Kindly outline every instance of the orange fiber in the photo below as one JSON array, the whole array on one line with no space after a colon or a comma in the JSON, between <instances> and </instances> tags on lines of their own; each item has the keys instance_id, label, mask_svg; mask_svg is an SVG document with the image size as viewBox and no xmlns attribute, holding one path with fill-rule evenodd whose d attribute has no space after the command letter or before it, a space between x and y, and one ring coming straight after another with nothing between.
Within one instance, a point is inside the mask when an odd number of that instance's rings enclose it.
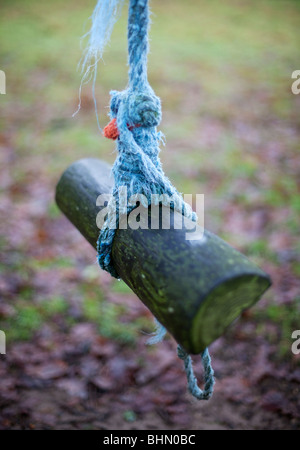
<instances>
[{"instance_id":1,"label":"orange fiber","mask_svg":"<svg viewBox=\"0 0 300 450\"><path fill-rule=\"evenodd\" d=\"M117 139L119 135L119 131L118 131L116 118L113 118L110 123L103 129L103 133L104 137L115 140Z\"/></svg>"},{"instance_id":2,"label":"orange fiber","mask_svg":"<svg viewBox=\"0 0 300 450\"><path fill-rule=\"evenodd\" d=\"M119 131L117 127L117 121L115 117L114 119L112 119L110 123L103 129L103 133L102 133L104 137L115 140L117 139L119 135ZM135 128L142 126L138 124L137 125L129 126L128 124L128 129L131 131Z\"/></svg>"}]
</instances>

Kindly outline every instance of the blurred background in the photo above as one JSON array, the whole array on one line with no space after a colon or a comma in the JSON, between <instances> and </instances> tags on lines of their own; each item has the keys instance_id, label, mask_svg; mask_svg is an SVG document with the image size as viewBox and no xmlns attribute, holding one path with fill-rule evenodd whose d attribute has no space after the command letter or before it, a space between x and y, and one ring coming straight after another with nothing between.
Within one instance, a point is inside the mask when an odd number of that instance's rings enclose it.
<instances>
[{"instance_id":1,"label":"blurred background","mask_svg":"<svg viewBox=\"0 0 300 450\"><path fill-rule=\"evenodd\" d=\"M0 69L6 73L6 95L0 95L0 177L1 201L0 328L7 336L7 355L0 355L0 429L287 429L300 427L300 357L292 353L292 331L300 329L300 270L299 259L300 167L299 144L300 118L300 96L291 92L291 73L300 68L300 3L295 0L205 0L152 0L151 51L149 57L149 80L163 105L163 118L160 128L166 135L167 144L160 155L165 171L180 192L205 194L205 226L244 253L272 276L273 286L256 306L247 312L210 347L217 381L214 397L207 403L196 403L188 393L181 362L176 356L176 344L171 337L153 349L145 346L148 336L154 329L151 315L123 282L118 282L97 267L95 251L59 211L54 202L55 186L62 172L74 161L83 157L99 157L113 164L116 155L113 141L104 139L97 127L91 85L84 86L81 111L72 119L77 103L81 75L76 69L81 56L80 37L88 30L95 0L25 0L1 0L0 49ZM109 90L123 90L127 81L126 5L99 66L96 90L101 127L108 122ZM195 369L201 380L200 357L195 356Z\"/></svg>"}]
</instances>

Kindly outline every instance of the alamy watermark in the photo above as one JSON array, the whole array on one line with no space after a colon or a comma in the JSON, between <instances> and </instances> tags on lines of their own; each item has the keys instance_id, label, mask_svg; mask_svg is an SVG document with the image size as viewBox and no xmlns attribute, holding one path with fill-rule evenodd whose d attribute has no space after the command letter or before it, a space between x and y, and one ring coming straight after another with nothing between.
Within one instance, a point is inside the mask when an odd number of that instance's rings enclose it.
<instances>
[{"instance_id":1,"label":"alamy watermark","mask_svg":"<svg viewBox=\"0 0 300 450\"><path fill-rule=\"evenodd\" d=\"M294 330L291 336L293 340L294 338L295 340L292 345L291 350L294 355L299 355L300 353L300 330Z\"/></svg>"},{"instance_id":2,"label":"alamy watermark","mask_svg":"<svg viewBox=\"0 0 300 450\"><path fill-rule=\"evenodd\" d=\"M0 354L6 354L6 337L5 333L1 330L0 331Z\"/></svg>"},{"instance_id":3,"label":"alamy watermark","mask_svg":"<svg viewBox=\"0 0 300 450\"><path fill-rule=\"evenodd\" d=\"M298 95L300 92L300 70L295 70L294 72L293 70L291 77L292 79L296 79L292 84L291 88L292 92L294 95Z\"/></svg>"},{"instance_id":4,"label":"alamy watermark","mask_svg":"<svg viewBox=\"0 0 300 450\"><path fill-rule=\"evenodd\" d=\"M0 70L0 94L6 94L6 76L4 71Z\"/></svg>"},{"instance_id":5,"label":"alamy watermark","mask_svg":"<svg viewBox=\"0 0 300 450\"><path fill-rule=\"evenodd\" d=\"M126 186L121 186L118 191L118 196L117 200L112 194L105 194L99 195L95 205L102 208L97 215L96 222L98 228L102 229L105 223L109 229L125 229L129 228L134 230L141 229L157 229L170 230L171 228L179 230L184 230L186 240L202 240L204 235L204 194L196 194L194 203L195 207L195 211L198 217L197 223L192 220L193 211L190 205L194 199L192 194L183 194L183 200L177 195L169 196L166 194L152 194L150 205L146 196L142 194L135 194L128 198ZM182 211L183 214L174 214L171 220L171 210ZM117 224L117 207L119 212L119 220Z\"/></svg>"}]
</instances>

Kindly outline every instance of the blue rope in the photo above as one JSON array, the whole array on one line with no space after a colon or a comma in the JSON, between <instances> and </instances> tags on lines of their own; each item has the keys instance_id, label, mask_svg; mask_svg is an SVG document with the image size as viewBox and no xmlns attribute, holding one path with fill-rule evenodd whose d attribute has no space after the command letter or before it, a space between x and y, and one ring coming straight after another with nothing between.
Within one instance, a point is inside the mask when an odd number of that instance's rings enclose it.
<instances>
[{"instance_id":1,"label":"blue rope","mask_svg":"<svg viewBox=\"0 0 300 450\"><path fill-rule=\"evenodd\" d=\"M105 223L101 230L97 244L98 260L100 267L109 272L113 277L120 278L113 265L111 255L112 245L116 230L111 224L119 225L119 218L121 214L129 214L136 206L126 206L119 204L119 189L126 187L127 191L127 200L135 194L142 194L146 200L143 206L148 207L151 203L151 194L165 195L165 205L170 206L167 198L172 197L172 208L191 220L197 223L197 216L164 174L159 157L159 143L163 136L156 128L161 120L161 104L148 82L147 69L149 14L148 0L129 0L128 37L129 84L126 90L120 92L111 90L110 115L111 119L116 119L118 131L117 148L118 154L112 170L114 179L113 197L108 206L110 208ZM93 66L90 61L93 57L95 65L102 54L104 46L108 40L118 11L118 0L99 0L92 17L93 23L90 33L90 47L84 60L87 69L84 74L88 73ZM184 360L185 369L187 374L190 392L197 398L210 398L214 381L208 352L202 355L205 362L205 388L203 392L196 388L197 384L194 376L190 357L179 347L179 357ZM164 336L162 330L156 339L152 337L152 343L157 342ZM98 26L102 27L99 32Z\"/></svg>"},{"instance_id":2,"label":"blue rope","mask_svg":"<svg viewBox=\"0 0 300 450\"><path fill-rule=\"evenodd\" d=\"M100 59L102 59L105 46L109 41L114 26L121 12L124 0L102 0L97 2L97 4L90 19L91 19L92 24L91 28L82 38L88 37L88 45L80 62L82 78L79 90L79 103L77 109L74 113L73 116L77 114L81 107L81 99L82 87L92 79L93 81L93 96L98 127L102 132L99 122L95 92L95 87L97 71L97 65Z\"/></svg>"},{"instance_id":3,"label":"blue rope","mask_svg":"<svg viewBox=\"0 0 300 450\"><path fill-rule=\"evenodd\" d=\"M213 394L213 390L215 382L214 376L214 372L211 365L211 359L207 347L202 353L202 363L204 371L204 390L202 390L198 387L197 380L194 374L191 356L178 344L177 350L177 354L179 358L183 360L184 364L184 368L186 373L188 385L188 390L196 399L201 400L209 400ZM150 345L157 344L163 340L167 332L166 328L155 318L155 331L150 339L148 339L147 344Z\"/></svg>"},{"instance_id":4,"label":"blue rope","mask_svg":"<svg viewBox=\"0 0 300 450\"><path fill-rule=\"evenodd\" d=\"M179 344L177 350L178 357L184 361L184 366L187 377L188 384L188 388L190 392L196 399L201 400L209 400L213 393L213 389L215 381L214 378L214 372L211 365L211 359L207 347L202 353L202 363L204 370L204 390L202 390L198 387L196 378L194 375L191 358Z\"/></svg>"},{"instance_id":5,"label":"blue rope","mask_svg":"<svg viewBox=\"0 0 300 450\"><path fill-rule=\"evenodd\" d=\"M147 199L146 208L151 202L151 194L167 194L174 202L174 209L183 212L185 216L192 220L197 221L196 213L192 211L191 207L184 202L182 197L164 174L158 154L160 150L159 145L161 134L157 132L157 126L161 120L161 107L160 100L154 93L148 82L147 75L148 34L149 18L148 0L131 0L129 4L128 39L129 67L129 84L127 89L121 92L111 91L110 117L117 120L119 135L117 143L118 154L112 170L114 177L114 184L112 205L114 205L100 233L97 246L99 263L102 269L106 270L113 276L118 278L111 257L111 249L116 230L109 227L110 223L119 223L119 214L130 214L134 206L128 206L126 211L119 203L119 188L126 186L128 199L135 194L142 194ZM166 206L168 206L166 197Z\"/></svg>"}]
</instances>

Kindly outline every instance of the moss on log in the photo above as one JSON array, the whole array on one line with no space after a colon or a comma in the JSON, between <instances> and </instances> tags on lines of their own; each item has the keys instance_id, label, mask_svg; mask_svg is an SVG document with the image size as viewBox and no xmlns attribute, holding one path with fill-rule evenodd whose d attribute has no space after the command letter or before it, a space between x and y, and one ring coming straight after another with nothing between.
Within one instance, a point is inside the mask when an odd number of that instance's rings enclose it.
<instances>
[{"instance_id":1,"label":"moss on log","mask_svg":"<svg viewBox=\"0 0 300 450\"><path fill-rule=\"evenodd\" d=\"M171 230L163 229L161 222L159 229L141 228L134 230L130 228L117 230L112 251L113 263L119 275L183 347L190 353L197 354L223 334L225 330L241 313L245 309L256 303L271 284L269 276L243 255L214 234L205 229L203 240L186 240L186 228L176 229L174 223L181 220L182 216L176 212L171 211ZM113 180L110 176L110 165L95 159L83 159L72 164L63 174L57 186L56 195L57 204L62 211L90 243L95 248L99 232L96 223L96 217L101 208L95 205L98 195L111 192ZM147 216L150 223L151 214L149 209Z\"/></svg>"}]
</instances>

